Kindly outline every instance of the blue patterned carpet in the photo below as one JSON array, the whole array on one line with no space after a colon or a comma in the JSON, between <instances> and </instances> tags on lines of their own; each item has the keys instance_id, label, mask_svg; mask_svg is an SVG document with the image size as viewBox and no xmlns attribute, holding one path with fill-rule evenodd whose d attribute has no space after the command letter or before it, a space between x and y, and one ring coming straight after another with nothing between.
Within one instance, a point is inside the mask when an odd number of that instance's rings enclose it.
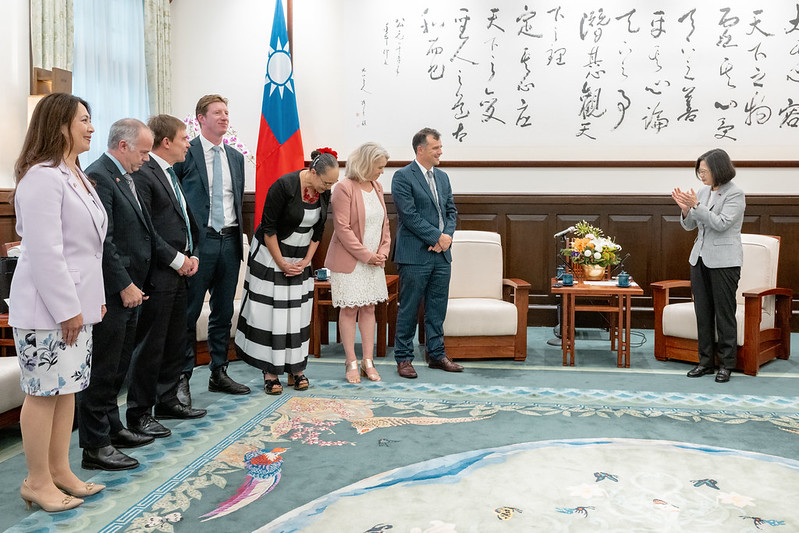
<instances>
[{"instance_id":1,"label":"blue patterned carpet","mask_svg":"<svg viewBox=\"0 0 799 533\"><path fill-rule=\"evenodd\" d=\"M217 395L203 391L208 369L198 368L192 382L196 405L210 409L208 417L194 421L166 421L174 436L130 453L142 462L140 469L119 473L81 471L109 488L74 511L63 513L26 512L17 492L25 464L8 430L1 437L3 479L10 481L0 488L0 527L15 531L282 531L702 531L799 531L799 509L785 503L799 501L799 373L793 360L770 363L756 379L736 374L726 387L713 383L712 376L694 381L683 377L690 366L673 362L661 363L634 351L633 369L602 366L616 357L601 344L584 343L576 369L559 367L559 348L536 348L526 362L468 362L462 375L420 368L418 381L399 380L390 360L377 365L385 382L350 385L343 381L343 357L334 345L310 364L311 390L269 398L261 392L258 372L238 362L231 365L230 374L254 388L253 394L241 397ZM79 448L70 454L79 470Z\"/></svg>"}]
</instances>

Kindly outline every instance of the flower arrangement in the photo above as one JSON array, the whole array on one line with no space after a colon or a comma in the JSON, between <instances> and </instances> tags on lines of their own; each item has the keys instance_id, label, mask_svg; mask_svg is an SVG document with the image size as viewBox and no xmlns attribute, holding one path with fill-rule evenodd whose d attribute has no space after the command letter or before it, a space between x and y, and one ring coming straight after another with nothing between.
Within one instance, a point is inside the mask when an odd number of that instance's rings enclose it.
<instances>
[{"instance_id":1,"label":"flower arrangement","mask_svg":"<svg viewBox=\"0 0 799 533\"><path fill-rule=\"evenodd\" d=\"M227 131L223 138L223 143L229 145L239 151L245 158L245 160L254 165L256 164L255 159L244 143L240 140L238 132L236 130L229 126ZM182 120L186 125L186 129L189 139L192 139L196 137L200 134L200 125L195 116L193 115L189 115Z\"/></svg>"},{"instance_id":2,"label":"flower arrangement","mask_svg":"<svg viewBox=\"0 0 799 533\"><path fill-rule=\"evenodd\" d=\"M620 260L619 255L621 247L614 242L612 238L605 237L602 230L589 224L584 220L575 225L575 232L579 237L572 240L570 247L562 250L564 256L571 258L572 262L577 264L598 266L605 267L617 264Z\"/></svg>"}]
</instances>

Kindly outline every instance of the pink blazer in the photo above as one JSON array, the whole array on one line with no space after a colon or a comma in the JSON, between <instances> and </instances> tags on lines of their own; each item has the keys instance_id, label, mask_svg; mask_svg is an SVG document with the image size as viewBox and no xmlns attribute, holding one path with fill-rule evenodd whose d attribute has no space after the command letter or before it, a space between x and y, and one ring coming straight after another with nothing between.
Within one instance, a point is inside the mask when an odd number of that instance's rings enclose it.
<instances>
[{"instance_id":1,"label":"pink blazer","mask_svg":"<svg viewBox=\"0 0 799 533\"><path fill-rule=\"evenodd\" d=\"M332 271L344 273L352 273L358 261L366 264L373 255L363 244L365 220L365 209L361 189L357 181L345 178L337 183L333 189L331 199L331 206L334 230L327 252L324 265ZM384 217L381 240L377 252L388 255L390 244L390 232L382 185L376 180L373 184L383 207Z\"/></svg>"},{"instance_id":2,"label":"pink blazer","mask_svg":"<svg viewBox=\"0 0 799 533\"><path fill-rule=\"evenodd\" d=\"M57 167L48 167L40 164L32 167L18 184L15 195L16 231L21 237L21 254L11 283L9 321L10 326L26 329L58 329L63 321L82 313L85 325L101 321L101 307L105 302L102 268L103 243L107 227L107 215L94 188L81 171L81 178L89 189L90 196L63 162Z\"/></svg>"}]
</instances>

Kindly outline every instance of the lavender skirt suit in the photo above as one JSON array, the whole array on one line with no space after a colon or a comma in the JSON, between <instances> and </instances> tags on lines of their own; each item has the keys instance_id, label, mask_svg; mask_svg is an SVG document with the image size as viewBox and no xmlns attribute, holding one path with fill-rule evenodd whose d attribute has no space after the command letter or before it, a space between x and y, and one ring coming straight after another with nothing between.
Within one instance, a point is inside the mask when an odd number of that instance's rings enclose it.
<instances>
[{"instance_id":1,"label":"lavender skirt suit","mask_svg":"<svg viewBox=\"0 0 799 533\"><path fill-rule=\"evenodd\" d=\"M55 168L40 164L32 167L20 181L15 192L16 231L21 237L21 254L12 280L9 302L9 323L14 329L14 335L21 372L21 387L26 394L40 396L75 393L88 387L92 352L92 325L102 319L101 307L105 304L102 271L102 254L107 225L106 213L92 185L81 171L76 177L63 162ZM75 345L67 346L62 339L61 323L82 313L84 326ZM82 180L89 192L77 181Z\"/></svg>"}]
</instances>

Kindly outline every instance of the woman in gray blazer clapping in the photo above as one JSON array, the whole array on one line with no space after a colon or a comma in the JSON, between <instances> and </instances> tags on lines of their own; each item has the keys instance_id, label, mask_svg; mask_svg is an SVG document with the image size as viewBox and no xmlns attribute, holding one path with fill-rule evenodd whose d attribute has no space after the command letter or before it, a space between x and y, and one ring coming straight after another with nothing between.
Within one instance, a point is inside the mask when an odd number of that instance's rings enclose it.
<instances>
[{"instance_id":1,"label":"woman in gray blazer clapping","mask_svg":"<svg viewBox=\"0 0 799 533\"><path fill-rule=\"evenodd\" d=\"M730 182L737 173L727 153L720 149L712 149L698 158L695 167L696 176L706 186L696 193L692 189L685 192L676 187L671 195L682 211L681 224L687 230L697 229L698 233L689 258L691 269L691 285L697 323L699 364L687 373L688 377L697 377L714 372L714 360L717 352L721 365L714 381L721 383L729 381L731 368L735 367L737 351L736 296L743 257L741 230L745 209L745 196L741 189Z\"/></svg>"}]
</instances>

